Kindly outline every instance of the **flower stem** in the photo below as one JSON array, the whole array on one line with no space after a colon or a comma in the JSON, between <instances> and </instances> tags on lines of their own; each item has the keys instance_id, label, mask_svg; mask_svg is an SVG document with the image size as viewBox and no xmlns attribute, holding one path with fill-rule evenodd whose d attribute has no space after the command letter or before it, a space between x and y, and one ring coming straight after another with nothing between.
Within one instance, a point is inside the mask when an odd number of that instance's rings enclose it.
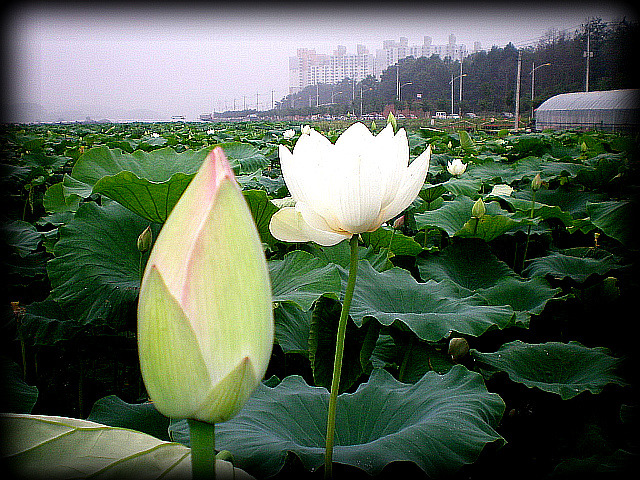
<instances>
[{"instance_id":1,"label":"flower stem","mask_svg":"<svg viewBox=\"0 0 640 480\"><path fill-rule=\"evenodd\" d=\"M332 459L335 429L336 411L337 399L341 375L343 354L344 352L345 338L348 315L355 286L357 269L358 255L358 235L352 235L350 242L351 249L349 274L343 303L338 328L335 353L333 373L328 410L325 455L325 460L324 479L332 479Z\"/></svg>"},{"instance_id":2,"label":"flower stem","mask_svg":"<svg viewBox=\"0 0 640 480\"><path fill-rule=\"evenodd\" d=\"M524 252L522 261L521 272L524 268L524 266L526 259L527 253L530 237L531 228L531 224L529 224L527 232L527 236L526 239ZM535 198L536 192L537 191L533 190L532 195L532 204L530 213L530 217L531 221L534 217L535 207Z\"/></svg>"},{"instance_id":3,"label":"flower stem","mask_svg":"<svg viewBox=\"0 0 640 480\"><path fill-rule=\"evenodd\" d=\"M188 419L190 434L192 473L193 480L215 480L215 462L216 458L215 447L215 428L214 424L208 423L193 419Z\"/></svg>"}]
</instances>

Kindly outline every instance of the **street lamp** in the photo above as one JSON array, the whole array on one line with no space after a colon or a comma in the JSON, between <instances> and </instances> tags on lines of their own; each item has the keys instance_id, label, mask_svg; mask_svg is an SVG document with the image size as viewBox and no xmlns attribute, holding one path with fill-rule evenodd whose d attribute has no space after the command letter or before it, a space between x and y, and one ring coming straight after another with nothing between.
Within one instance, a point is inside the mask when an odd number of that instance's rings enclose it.
<instances>
[{"instance_id":1,"label":"street lamp","mask_svg":"<svg viewBox=\"0 0 640 480\"><path fill-rule=\"evenodd\" d=\"M536 67L534 61L533 64L531 72L530 71L531 77L531 121L533 121L533 112L534 92L535 70L542 67L551 65L551 63L547 63L540 65Z\"/></svg>"},{"instance_id":2,"label":"street lamp","mask_svg":"<svg viewBox=\"0 0 640 480\"><path fill-rule=\"evenodd\" d=\"M465 76L467 76L467 74L458 75L455 78L452 72L450 84L451 86L451 113L453 116L454 110L454 81L458 79L460 79Z\"/></svg>"},{"instance_id":3,"label":"street lamp","mask_svg":"<svg viewBox=\"0 0 640 480\"><path fill-rule=\"evenodd\" d=\"M401 88L404 86L413 84L411 83L413 82L408 82L401 85L399 85L398 90L398 100L400 103L401 99Z\"/></svg>"},{"instance_id":4,"label":"street lamp","mask_svg":"<svg viewBox=\"0 0 640 480\"><path fill-rule=\"evenodd\" d=\"M361 85L360 94L360 117L364 116L363 115L363 89ZM367 89L368 91L373 90L373 87L371 87Z\"/></svg>"}]
</instances>

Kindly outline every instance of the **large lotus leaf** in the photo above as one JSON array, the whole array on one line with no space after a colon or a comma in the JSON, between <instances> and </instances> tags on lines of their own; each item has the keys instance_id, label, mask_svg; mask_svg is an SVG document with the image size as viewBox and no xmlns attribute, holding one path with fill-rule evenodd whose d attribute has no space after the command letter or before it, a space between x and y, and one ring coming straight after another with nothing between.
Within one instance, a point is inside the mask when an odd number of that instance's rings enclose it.
<instances>
[{"instance_id":1,"label":"large lotus leaf","mask_svg":"<svg viewBox=\"0 0 640 480\"><path fill-rule=\"evenodd\" d=\"M1 235L2 233L2 240L8 245L17 253L22 257L25 257L37 249L43 238L43 234L37 231L34 225L28 222L21 220L15 220L2 226Z\"/></svg>"},{"instance_id":2,"label":"large lotus leaf","mask_svg":"<svg viewBox=\"0 0 640 480\"><path fill-rule=\"evenodd\" d=\"M619 241L625 245L630 245L632 240L632 235L634 230L631 219L633 218L633 206L631 202L625 201L607 201L609 202L587 203L586 209L592 223L603 231L607 235Z\"/></svg>"},{"instance_id":3,"label":"large lotus leaf","mask_svg":"<svg viewBox=\"0 0 640 480\"><path fill-rule=\"evenodd\" d=\"M268 198L266 192L259 190L245 190L243 193L253 217L262 242L272 245L277 241L271 234L269 230L269 224L272 216L278 209Z\"/></svg>"},{"instance_id":4,"label":"large lotus leaf","mask_svg":"<svg viewBox=\"0 0 640 480\"><path fill-rule=\"evenodd\" d=\"M557 394L564 400L572 398L585 391L600 393L606 385L611 383L621 385L626 384L615 372L621 361L609 355L605 348L588 348L576 342L563 343L551 342L540 344L528 344L518 340L503 345L494 353L483 353L473 349L470 354L477 360L487 365L493 370L506 372L512 381L524 384L528 387L535 387L541 390Z\"/></svg>"},{"instance_id":5,"label":"large lotus leaf","mask_svg":"<svg viewBox=\"0 0 640 480\"><path fill-rule=\"evenodd\" d=\"M397 321L405 325L421 339L434 342L447 338L453 331L465 335L478 336L490 329L498 328L502 329L511 324L514 312L510 306L491 306L481 295L473 294L446 279L440 282L430 281L423 283L416 282L409 272L397 267L378 273L365 259L359 262L356 283L350 313L356 324L361 325L365 317L374 317L383 325L391 325ZM341 270L342 280L346 282L347 271Z\"/></svg>"},{"instance_id":6,"label":"large lotus leaf","mask_svg":"<svg viewBox=\"0 0 640 480\"><path fill-rule=\"evenodd\" d=\"M361 235L365 245L373 247L374 250L379 251L382 249L390 250L395 255L399 255L416 256L422 252L422 246L411 237L406 236L399 232L385 227L381 227L373 232L366 232Z\"/></svg>"},{"instance_id":7,"label":"large lotus leaf","mask_svg":"<svg viewBox=\"0 0 640 480\"><path fill-rule=\"evenodd\" d=\"M275 336L276 341L285 353L300 353L306 356L309 351L309 338L311 323L312 310L303 310L291 302L280 302L274 312Z\"/></svg>"},{"instance_id":8,"label":"large lotus leaf","mask_svg":"<svg viewBox=\"0 0 640 480\"><path fill-rule=\"evenodd\" d=\"M426 281L430 280L441 281L446 278L469 290L492 287L501 278L507 276L515 276L515 272L505 263L501 261L492 253L485 242L474 240L466 240L453 243L439 253L418 258L416 262L421 278Z\"/></svg>"},{"instance_id":9,"label":"large lotus leaf","mask_svg":"<svg viewBox=\"0 0 640 480\"><path fill-rule=\"evenodd\" d=\"M61 417L5 414L0 416L2 426L4 465L11 472L21 478L107 478L178 479L189 478L191 474L191 462L190 449L178 443L165 442L144 433L122 428L111 427L85 420ZM221 478L253 478L224 460L218 460L216 469Z\"/></svg>"},{"instance_id":10,"label":"large lotus leaf","mask_svg":"<svg viewBox=\"0 0 640 480\"><path fill-rule=\"evenodd\" d=\"M578 282L583 283L591 274L604 275L609 271L620 267L618 260L615 256L600 248L577 247L575 248L567 249L556 252L552 252L543 257L536 258L530 261L527 267L523 272L526 276L549 276L560 279L568 277Z\"/></svg>"},{"instance_id":11,"label":"large lotus leaf","mask_svg":"<svg viewBox=\"0 0 640 480\"><path fill-rule=\"evenodd\" d=\"M24 381L23 370L19 365L12 360L2 355L0 358L0 383L3 387L2 394L0 397L0 412L15 413L30 413L35 405L38 397L38 391L37 387L29 385Z\"/></svg>"},{"instance_id":12,"label":"large lotus leaf","mask_svg":"<svg viewBox=\"0 0 640 480\"><path fill-rule=\"evenodd\" d=\"M545 280L538 277L527 280L521 278L505 263L495 257L484 242L472 241L463 241L450 245L440 253L420 258L416 263L422 279L440 281L447 279L468 290L469 294L477 293L484 297L489 305L509 305L516 313L516 322L522 324L527 324L531 315L541 313L546 303L558 293L559 289L552 289Z\"/></svg>"},{"instance_id":13,"label":"large lotus leaf","mask_svg":"<svg viewBox=\"0 0 640 480\"><path fill-rule=\"evenodd\" d=\"M57 342L70 339L76 335L82 328L81 324L75 320L70 319L55 300L50 296L40 302L33 302L25 307L25 311L19 324L21 335L35 345L53 345Z\"/></svg>"},{"instance_id":14,"label":"large lotus leaf","mask_svg":"<svg viewBox=\"0 0 640 480\"><path fill-rule=\"evenodd\" d=\"M72 177L77 181L93 187L91 193L100 193L116 201L152 222L163 223L200 166L212 147L206 147L199 150L188 149L180 153L169 147L155 149L149 152L137 150L130 154L124 153L120 150L103 147L96 147L83 154L73 168ZM267 165L268 161L254 146L237 142L233 142L220 145L225 151L231 165L236 173L252 172ZM76 193L82 190L76 186Z\"/></svg>"},{"instance_id":15,"label":"large lotus leaf","mask_svg":"<svg viewBox=\"0 0 640 480\"><path fill-rule=\"evenodd\" d=\"M337 333L342 304L336 300L328 297L321 297L314 305L309 336L309 358L315 385L330 389L332 383ZM350 318L347 323L341 375L339 385L339 392L341 393L347 390L358 380L368 363L379 332L380 324L374 321L370 322L358 328Z\"/></svg>"},{"instance_id":16,"label":"large lotus leaf","mask_svg":"<svg viewBox=\"0 0 640 480\"><path fill-rule=\"evenodd\" d=\"M482 185L480 180L463 176L465 177L453 177L441 184L444 188L456 196L464 195L472 198L476 196ZM474 168L470 165L471 168Z\"/></svg>"},{"instance_id":17,"label":"large lotus leaf","mask_svg":"<svg viewBox=\"0 0 640 480\"><path fill-rule=\"evenodd\" d=\"M87 202L79 207L72 222L60 228L60 238L54 248L55 257L48 262L47 268L52 287L51 293L54 300L60 304L68 316L84 323L91 323L100 319L114 326L121 325L134 313L142 269L147 258L137 250L137 238L150 223L114 201L100 207L92 202ZM152 224L153 235L156 239L160 226Z\"/></svg>"},{"instance_id":18,"label":"large lotus leaf","mask_svg":"<svg viewBox=\"0 0 640 480\"><path fill-rule=\"evenodd\" d=\"M97 400L93 406L87 420L97 423L114 427L126 428L139 431L153 436L161 440L170 441L168 430L170 419L163 415L157 410L152 402L147 402L135 404L131 404L124 401L115 395L110 395Z\"/></svg>"},{"instance_id":19,"label":"large lotus leaf","mask_svg":"<svg viewBox=\"0 0 640 480\"><path fill-rule=\"evenodd\" d=\"M541 189L536 192L536 201L546 205L559 207L563 211L568 213L574 218L582 218L587 216L586 205L589 202L597 202L606 200L607 196L601 193L577 190L572 190L568 188L558 188L554 189ZM514 197L526 200L531 201L532 194L531 190L518 191L514 193Z\"/></svg>"},{"instance_id":20,"label":"large lotus leaf","mask_svg":"<svg viewBox=\"0 0 640 480\"><path fill-rule=\"evenodd\" d=\"M50 186L45 192L43 199L43 205L47 213L75 212L80 204L81 197L77 195L65 195L64 187L62 182L60 182Z\"/></svg>"},{"instance_id":21,"label":"large lotus leaf","mask_svg":"<svg viewBox=\"0 0 640 480\"><path fill-rule=\"evenodd\" d=\"M461 366L455 366L445 376L430 372L413 385L400 383L382 369L375 370L367 383L362 384L354 394L343 394L338 397L334 462L358 467L370 474L380 473L387 464L396 461L412 462L433 478L450 476L464 465L474 462L486 444L494 442L502 444L505 440L494 430L506 407L500 397L487 391L481 377ZM283 468L288 452L294 453L308 470L317 470L323 463L329 393L325 388L308 386L300 376L289 376L273 389L260 384L237 416L216 426L216 445L233 453L235 461L239 467L260 478L275 475Z\"/></svg>"},{"instance_id":22,"label":"large lotus leaf","mask_svg":"<svg viewBox=\"0 0 640 480\"><path fill-rule=\"evenodd\" d=\"M431 226L444 230L449 236L460 235L458 236L479 238L488 241L513 228L520 224L511 219L511 214L501 208L497 201L486 203L486 214L476 226L476 219L471 217L471 212L474 202L471 198L464 196L459 196L451 201L445 201L440 208L415 215L416 227L420 229Z\"/></svg>"},{"instance_id":23,"label":"large lotus leaf","mask_svg":"<svg viewBox=\"0 0 640 480\"><path fill-rule=\"evenodd\" d=\"M563 222L564 226L571 226L573 223L573 217L568 212L564 212L560 207L547 205L536 201L533 205L533 217L537 217L544 220L551 218L556 218ZM517 213L516 218L529 218L531 215L532 205L532 201L524 199L501 195L502 196L498 196L511 206Z\"/></svg>"},{"instance_id":24,"label":"large lotus leaf","mask_svg":"<svg viewBox=\"0 0 640 480\"><path fill-rule=\"evenodd\" d=\"M327 247L314 244L310 245L312 253L317 257L326 261L340 266L344 268L349 268L350 262L350 247L348 241L342 241L336 245ZM366 246L368 247L358 246L358 260L366 259L377 271L382 271L393 266L388 258L387 251L382 249L376 254L373 245Z\"/></svg>"},{"instance_id":25,"label":"large lotus leaf","mask_svg":"<svg viewBox=\"0 0 640 480\"><path fill-rule=\"evenodd\" d=\"M296 250L289 253L281 260L274 260L268 262L272 288L273 302L291 302L304 310L309 310L315 300L324 294L338 296L341 289L340 277L336 266L303 251Z\"/></svg>"}]
</instances>

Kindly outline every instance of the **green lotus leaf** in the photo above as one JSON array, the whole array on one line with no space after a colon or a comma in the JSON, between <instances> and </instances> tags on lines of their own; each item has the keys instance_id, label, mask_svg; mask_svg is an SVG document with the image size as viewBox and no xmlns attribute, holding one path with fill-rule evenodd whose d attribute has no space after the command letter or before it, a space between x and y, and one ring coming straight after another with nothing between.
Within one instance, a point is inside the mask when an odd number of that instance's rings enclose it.
<instances>
[{"instance_id":1,"label":"green lotus leaf","mask_svg":"<svg viewBox=\"0 0 640 480\"><path fill-rule=\"evenodd\" d=\"M0 418L3 434L3 459L5 467L20 478L86 478L98 476L112 478L169 479L181 479L191 477L190 449L180 444L162 441L147 434L123 428L112 427L85 420L38 415L16 415L2 414ZM249 475L225 461L218 459L216 468L221 478L251 479Z\"/></svg>"},{"instance_id":2,"label":"green lotus leaf","mask_svg":"<svg viewBox=\"0 0 640 480\"><path fill-rule=\"evenodd\" d=\"M633 228L632 224L633 212L633 207L631 202L627 201L607 201L609 202L587 203L586 210L590 218L591 223L602 230L605 234L619 241L628 247L632 241Z\"/></svg>"},{"instance_id":3,"label":"green lotus leaf","mask_svg":"<svg viewBox=\"0 0 640 480\"><path fill-rule=\"evenodd\" d=\"M35 405L38 397L38 388L27 384L24 380L24 374L22 368L12 360L2 355L0 358L0 383L3 387L3 393L0 399L0 411L10 413L30 413Z\"/></svg>"},{"instance_id":4,"label":"green lotus leaf","mask_svg":"<svg viewBox=\"0 0 640 480\"><path fill-rule=\"evenodd\" d=\"M35 345L53 345L59 341L71 339L82 329L82 325L78 322L69 318L58 303L50 296L40 302L33 302L25 307L25 312L20 322L19 327L22 336L29 339Z\"/></svg>"},{"instance_id":5,"label":"green lotus leaf","mask_svg":"<svg viewBox=\"0 0 640 480\"><path fill-rule=\"evenodd\" d=\"M268 198L266 192L259 190L244 190L243 193L253 217L262 242L271 245L275 244L276 240L271 234L269 230L269 223L272 216L278 209Z\"/></svg>"},{"instance_id":6,"label":"green lotus leaf","mask_svg":"<svg viewBox=\"0 0 640 480\"><path fill-rule=\"evenodd\" d=\"M546 303L558 293L559 289L552 289L544 279L537 277L526 280L520 277L505 263L495 257L484 242L469 240L450 245L440 253L420 258L416 263L422 279L440 281L447 279L467 290L469 295L476 293L482 295L490 305L509 305L516 313L516 322L527 325L531 315L541 313Z\"/></svg>"},{"instance_id":7,"label":"green lotus leaf","mask_svg":"<svg viewBox=\"0 0 640 480\"><path fill-rule=\"evenodd\" d=\"M472 198L476 196L481 187L481 181L477 179L466 177L453 177L441 184L446 190L457 196L463 195ZM467 166L472 169L472 165Z\"/></svg>"},{"instance_id":8,"label":"green lotus leaf","mask_svg":"<svg viewBox=\"0 0 640 480\"><path fill-rule=\"evenodd\" d=\"M80 186L84 184L91 187L91 193L100 193L114 200L152 222L163 223L200 166L212 147L207 147L196 150L188 149L180 153L169 147L158 148L148 152L137 150L130 154L118 150L105 147L95 147L84 153L74 167L71 175L75 182L75 193L87 193L87 189ZM238 142L220 144L224 150L235 173L250 173L266 166L269 161L254 146Z\"/></svg>"},{"instance_id":9,"label":"green lotus leaf","mask_svg":"<svg viewBox=\"0 0 640 480\"><path fill-rule=\"evenodd\" d=\"M446 477L457 471L464 465L475 462L486 443L505 443L495 428L505 408L500 396L487 392L481 376L456 365L445 376L429 372L413 385L400 383L384 370L375 370L367 383L362 384L354 394L343 394L338 397L334 462L354 466L370 474L378 474L390 463L396 461L413 462L431 477ZM294 453L308 470L315 470L323 464L327 408L329 393L325 388L308 386L300 376L289 376L273 389L261 384L237 416L216 426L216 446L231 451L238 466L257 477L264 478L278 473L284 465L288 452Z\"/></svg>"},{"instance_id":10,"label":"green lotus leaf","mask_svg":"<svg viewBox=\"0 0 640 480\"><path fill-rule=\"evenodd\" d=\"M385 227L381 227L373 232L364 232L361 236L365 245L373 247L374 250L379 251L382 249L389 249L393 254L398 255L416 256L422 252L422 246L411 237L406 236L397 231L393 233L392 229Z\"/></svg>"},{"instance_id":11,"label":"green lotus leaf","mask_svg":"<svg viewBox=\"0 0 640 480\"><path fill-rule=\"evenodd\" d=\"M570 399L585 391L600 393L607 384L625 385L624 381L617 375L616 370L620 363L620 359L610 356L605 348L588 348L576 342L563 343L551 342L540 344L529 344L517 340L503 345L494 353L483 353L473 349L470 354L477 360L487 365L494 371L505 371L512 381L552 393L558 394L564 400Z\"/></svg>"},{"instance_id":12,"label":"green lotus leaf","mask_svg":"<svg viewBox=\"0 0 640 480\"><path fill-rule=\"evenodd\" d=\"M312 310L303 310L291 302L280 302L274 312L275 336L276 341L285 353L300 353L307 356L309 352L309 338L311 322Z\"/></svg>"},{"instance_id":13,"label":"green lotus leaf","mask_svg":"<svg viewBox=\"0 0 640 480\"><path fill-rule=\"evenodd\" d=\"M1 233L5 242L21 257L25 257L38 248L43 238L43 234L37 231L34 225L28 222L21 220L14 220L3 225Z\"/></svg>"},{"instance_id":14,"label":"green lotus leaf","mask_svg":"<svg viewBox=\"0 0 640 480\"><path fill-rule=\"evenodd\" d=\"M68 316L84 323L106 321L114 326L123 325L129 318L135 318L135 304L139 289L141 273L147 258L137 250L137 238L150 223L114 201L100 207L92 202L86 202L79 207L72 222L60 228L60 238L53 249L55 257L48 262L47 269L52 287L51 294L53 299L58 302ZM153 224L153 238L157 238L160 226Z\"/></svg>"},{"instance_id":15,"label":"green lotus leaf","mask_svg":"<svg viewBox=\"0 0 640 480\"><path fill-rule=\"evenodd\" d=\"M616 269L621 267L617 257L600 248L577 247L554 252L552 252L543 257L536 258L530 261L523 272L525 275L533 277L538 276L542 277L547 275L559 279L568 277L580 283L584 282L591 275L604 275L611 270Z\"/></svg>"},{"instance_id":16,"label":"green lotus leaf","mask_svg":"<svg viewBox=\"0 0 640 480\"><path fill-rule=\"evenodd\" d=\"M438 282L431 280L425 283L417 283L409 272L397 267L378 273L365 259L359 262L356 283L350 313L357 325L361 325L366 316L375 318L383 325L391 326L395 322L401 322L423 340L436 342L448 337L453 331L465 335L478 336L490 329L497 328L501 329L511 324L514 312L511 307L504 305L497 306L491 305L479 294L471 294L448 279ZM347 271L341 270L342 280L346 282Z\"/></svg>"},{"instance_id":17,"label":"green lotus leaf","mask_svg":"<svg viewBox=\"0 0 640 480\"><path fill-rule=\"evenodd\" d=\"M169 441L168 428L171 420L159 413L152 402L148 402L136 404L131 404L124 401L115 395L110 395L100 399L95 402L86 420L114 427L126 428L139 431L155 437L161 440Z\"/></svg>"},{"instance_id":18,"label":"green lotus leaf","mask_svg":"<svg viewBox=\"0 0 640 480\"><path fill-rule=\"evenodd\" d=\"M485 203L486 214L475 227L476 219L471 217L471 210L475 201L466 196L459 196L451 201L445 201L440 208L415 215L417 229L433 226L445 231L449 236L460 235L458 236L481 238L488 241L513 228L517 227L519 223L511 219L511 214L502 209L497 201Z\"/></svg>"},{"instance_id":19,"label":"green lotus leaf","mask_svg":"<svg viewBox=\"0 0 640 480\"><path fill-rule=\"evenodd\" d=\"M309 310L316 299L325 294L337 297L341 289L341 282L336 266L320 259L304 251L296 250L289 253L281 260L273 260L268 262L272 288L273 302L292 302L303 310Z\"/></svg>"}]
</instances>

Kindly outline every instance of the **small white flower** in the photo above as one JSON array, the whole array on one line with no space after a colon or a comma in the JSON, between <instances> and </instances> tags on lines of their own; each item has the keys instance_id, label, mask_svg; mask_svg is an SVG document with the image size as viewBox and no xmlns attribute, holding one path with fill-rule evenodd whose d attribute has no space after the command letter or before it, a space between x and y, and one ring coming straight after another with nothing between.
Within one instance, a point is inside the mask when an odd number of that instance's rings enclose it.
<instances>
[{"instance_id":1,"label":"small white flower","mask_svg":"<svg viewBox=\"0 0 640 480\"><path fill-rule=\"evenodd\" d=\"M151 137L156 138L160 137L161 136L157 133L155 132L151 134Z\"/></svg>"},{"instance_id":2,"label":"small white flower","mask_svg":"<svg viewBox=\"0 0 640 480\"><path fill-rule=\"evenodd\" d=\"M498 184L494 185L489 195L496 196L510 196L513 191L513 188L506 184Z\"/></svg>"},{"instance_id":3,"label":"small white flower","mask_svg":"<svg viewBox=\"0 0 640 480\"><path fill-rule=\"evenodd\" d=\"M209 135L212 135L216 132L212 129L208 129L206 133Z\"/></svg>"},{"instance_id":4,"label":"small white flower","mask_svg":"<svg viewBox=\"0 0 640 480\"><path fill-rule=\"evenodd\" d=\"M467 165L468 164L462 163L461 159L457 158L452 161L449 161L447 165L447 169L450 174L456 176L458 176L465 172Z\"/></svg>"},{"instance_id":5,"label":"small white flower","mask_svg":"<svg viewBox=\"0 0 640 480\"><path fill-rule=\"evenodd\" d=\"M304 134L310 134L311 129L310 125L306 125L302 127L301 128L301 133Z\"/></svg>"},{"instance_id":6,"label":"small white flower","mask_svg":"<svg viewBox=\"0 0 640 480\"><path fill-rule=\"evenodd\" d=\"M292 129L288 129L283 133L283 137L286 139L290 139L295 135L295 131Z\"/></svg>"}]
</instances>

